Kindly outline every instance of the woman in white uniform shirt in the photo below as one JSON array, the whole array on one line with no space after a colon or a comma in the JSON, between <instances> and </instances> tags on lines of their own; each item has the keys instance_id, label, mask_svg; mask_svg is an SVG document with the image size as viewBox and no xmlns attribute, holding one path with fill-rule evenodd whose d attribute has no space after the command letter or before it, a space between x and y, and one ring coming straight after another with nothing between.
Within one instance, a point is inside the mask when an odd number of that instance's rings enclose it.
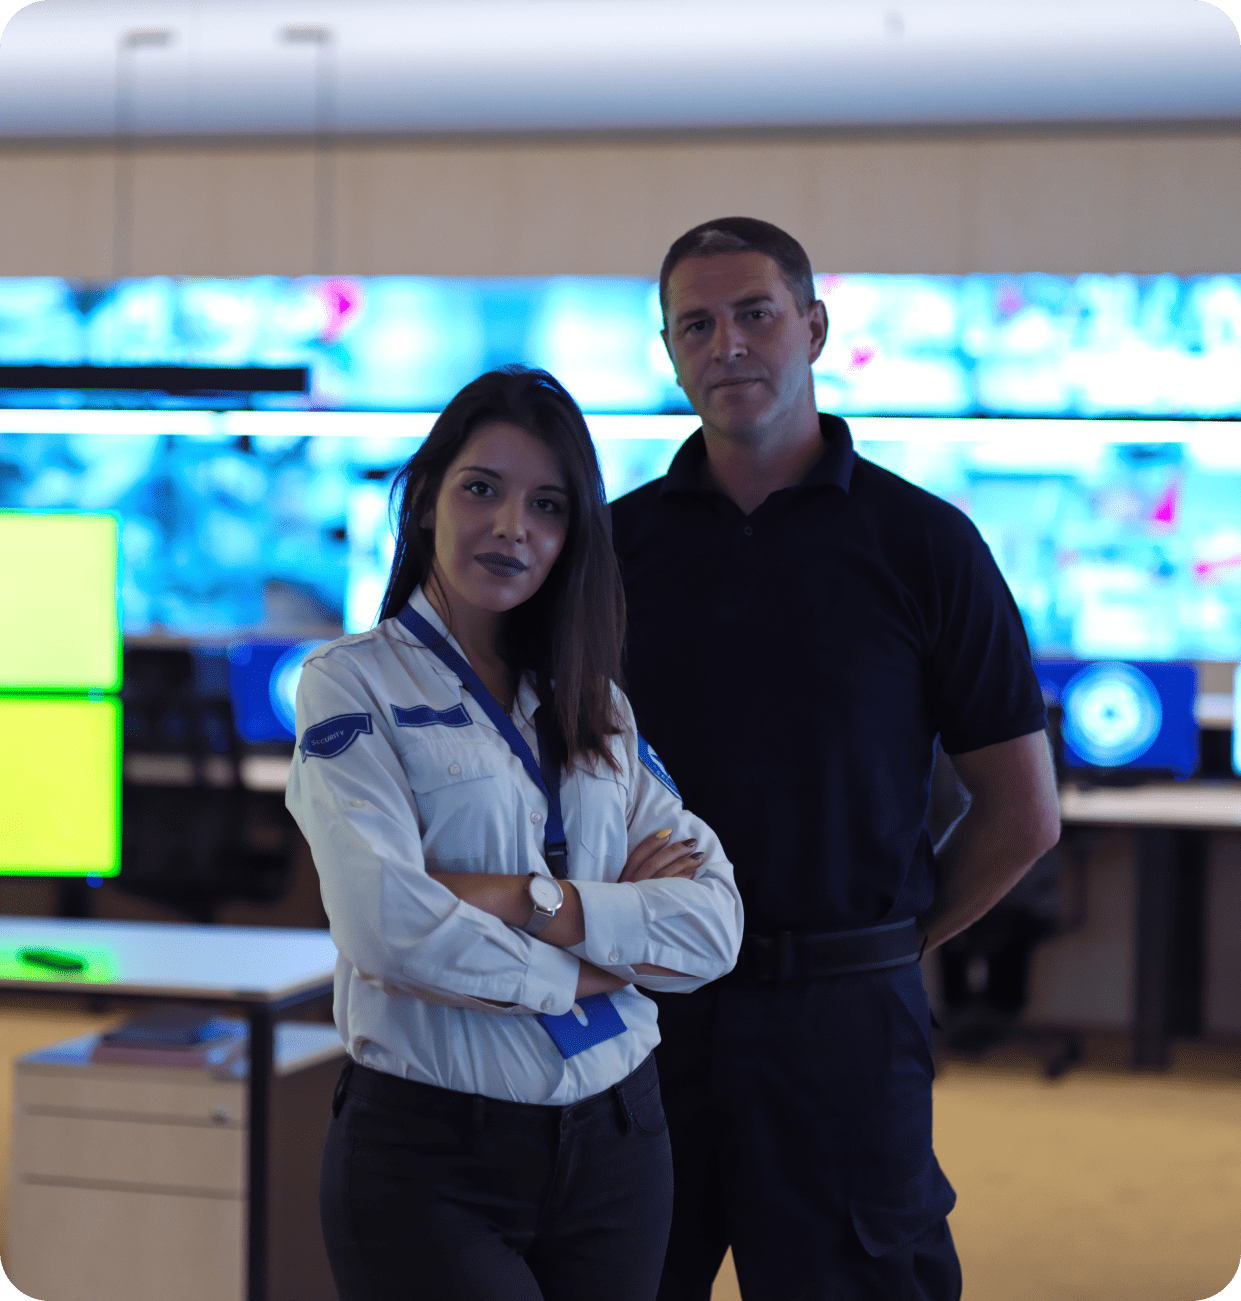
<instances>
[{"instance_id":1,"label":"woman in white uniform shirt","mask_svg":"<svg viewBox=\"0 0 1241 1301\"><path fill-rule=\"evenodd\" d=\"M481 376L451 402L393 489L402 494L395 559L378 627L324 646L307 659L298 694L299 753L289 779L288 804L311 845L337 950L335 1017L350 1056L336 1098L324 1156L322 1194L325 1239L342 1301L647 1301L657 1290L671 1208L671 1165L652 1052L658 1040L655 1005L639 989L690 990L727 972L735 961L743 920L731 868L711 830L683 809L672 779L636 732L629 704L617 686L625 609L598 465L583 417L565 390L547 373L511 368ZM558 780L568 872L558 883L548 869L561 867L552 792Z\"/></svg>"}]
</instances>

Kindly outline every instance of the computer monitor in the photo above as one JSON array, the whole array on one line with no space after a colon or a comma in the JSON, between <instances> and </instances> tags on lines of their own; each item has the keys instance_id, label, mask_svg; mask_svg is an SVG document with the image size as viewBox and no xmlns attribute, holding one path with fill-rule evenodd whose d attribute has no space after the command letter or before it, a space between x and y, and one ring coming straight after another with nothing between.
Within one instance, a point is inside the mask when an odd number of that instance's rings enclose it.
<instances>
[{"instance_id":1,"label":"computer monitor","mask_svg":"<svg viewBox=\"0 0 1241 1301\"><path fill-rule=\"evenodd\" d=\"M319 639L298 642L280 641L256 641L236 642L228 648L229 684L236 731L243 740L251 744L293 741L295 736L295 705L297 688L305 658L325 641Z\"/></svg>"},{"instance_id":2,"label":"computer monitor","mask_svg":"<svg viewBox=\"0 0 1241 1301\"><path fill-rule=\"evenodd\" d=\"M118 698L101 695L94 697L0 695L0 875L43 876L115 876L120 871L122 706Z\"/></svg>"},{"instance_id":3,"label":"computer monitor","mask_svg":"<svg viewBox=\"0 0 1241 1301\"><path fill-rule=\"evenodd\" d=\"M113 695L121 685L121 635L118 602L119 522L114 514L0 510L0 604L5 616L5 635L0 641L0 875L113 876L120 870L122 705Z\"/></svg>"},{"instance_id":4,"label":"computer monitor","mask_svg":"<svg viewBox=\"0 0 1241 1301\"><path fill-rule=\"evenodd\" d=\"M1048 705L1059 710L1060 759L1063 769L1101 775L1169 773L1178 778L1189 778L1199 765L1199 735L1194 712L1198 674L1193 664L1159 662L1038 660L1035 667Z\"/></svg>"},{"instance_id":5,"label":"computer monitor","mask_svg":"<svg viewBox=\"0 0 1241 1301\"><path fill-rule=\"evenodd\" d=\"M1238 664L1232 675L1232 770L1241 778L1241 664Z\"/></svg>"},{"instance_id":6,"label":"computer monitor","mask_svg":"<svg viewBox=\"0 0 1241 1301\"><path fill-rule=\"evenodd\" d=\"M118 516L101 513L52 513L0 510L0 609L4 610L5 636L0 639L0 691L53 692L117 691L121 680L121 631L118 602L119 542Z\"/></svg>"}]
</instances>

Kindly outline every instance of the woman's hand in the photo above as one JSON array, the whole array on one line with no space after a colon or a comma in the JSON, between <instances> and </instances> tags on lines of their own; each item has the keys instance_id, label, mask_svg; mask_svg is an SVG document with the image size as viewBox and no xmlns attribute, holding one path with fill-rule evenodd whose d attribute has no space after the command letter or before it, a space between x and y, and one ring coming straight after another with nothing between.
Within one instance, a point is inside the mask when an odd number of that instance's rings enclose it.
<instances>
[{"instance_id":1,"label":"woman's hand","mask_svg":"<svg viewBox=\"0 0 1241 1301\"><path fill-rule=\"evenodd\" d=\"M692 877L706 855L702 852L695 852L698 840L692 839L671 843L671 829L654 833L643 840L632 850L618 879L622 882L634 882L652 879L675 877Z\"/></svg>"}]
</instances>

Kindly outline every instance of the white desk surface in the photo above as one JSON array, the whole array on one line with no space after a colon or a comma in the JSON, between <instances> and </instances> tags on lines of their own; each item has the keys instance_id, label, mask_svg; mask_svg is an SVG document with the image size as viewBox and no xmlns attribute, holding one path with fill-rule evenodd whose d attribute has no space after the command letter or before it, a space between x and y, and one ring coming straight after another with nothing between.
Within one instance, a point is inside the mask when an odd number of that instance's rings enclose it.
<instances>
[{"instance_id":1,"label":"white desk surface","mask_svg":"<svg viewBox=\"0 0 1241 1301\"><path fill-rule=\"evenodd\" d=\"M0 917L0 989L35 988L52 992L113 990L157 996L216 997L255 1003L273 1001L332 982L337 954L327 930L217 926L5 916ZM88 962L85 971L64 973L28 964L17 957L18 951L30 947L68 952Z\"/></svg>"},{"instance_id":2,"label":"white desk surface","mask_svg":"<svg viewBox=\"0 0 1241 1301\"><path fill-rule=\"evenodd\" d=\"M34 1073L89 1069L95 1072L109 1071L115 1076L134 1078L140 1076L168 1081L168 1071L186 1069L167 1065L139 1066L118 1063L96 1064L91 1058L100 1036L89 1033L31 1051L17 1058L17 1069ZM279 1077L345 1056L345 1048L334 1026L281 1021L273 1027L273 1071ZM237 1054L225 1068L190 1068L212 1076L243 1080L249 1077L248 1053ZM246 1022L238 1020L232 1023L244 1029Z\"/></svg>"},{"instance_id":3,"label":"white desk surface","mask_svg":"<svg viewBox=\"0 0 1241 1301\"><path fill-rule=\"evenodd\" d=\"M1182 783L1154 783L1132 787L1106 787L1080 788L1068 785L1060 789L1061 816L1064 823L1102 823L1193 828L1241 828L1241 782L1211 783L1190 781Z\"/></svg>"}]
</instances>

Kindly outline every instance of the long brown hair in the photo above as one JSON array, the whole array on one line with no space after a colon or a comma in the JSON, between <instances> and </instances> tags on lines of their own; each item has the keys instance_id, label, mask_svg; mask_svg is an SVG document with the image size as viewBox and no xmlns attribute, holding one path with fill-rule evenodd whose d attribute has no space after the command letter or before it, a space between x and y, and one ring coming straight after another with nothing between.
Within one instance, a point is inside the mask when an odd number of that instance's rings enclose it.
<instances>
[{"instance_id":1,"label":"long brown hair","mask_svg":"<svg viewBox=\"0 0 1241 1301\"><path fill-rule=\"evenodd\" d=\"M567 479L570 503L568 528L563 548L544 584L529 600L511 610L504 622L500 651L512 669L533 671L540 703L551 710L560 763L597 757L617 768L606 739L620 731L612 696L612 683L619 683L626 608L619 569L611 543L610 515L596 453L580 409L564 387L546 371L510 365L484 374L461 390L441 413L421 447L396 475L390 500L396 511L396 548L379 618L396 617L418 585L431 578L434 555L434 531L421 525L435 504L446 472L472 434L484 424L502 422L517 426L544 443L558 459Z\"/></svg>"}]
</instances>

